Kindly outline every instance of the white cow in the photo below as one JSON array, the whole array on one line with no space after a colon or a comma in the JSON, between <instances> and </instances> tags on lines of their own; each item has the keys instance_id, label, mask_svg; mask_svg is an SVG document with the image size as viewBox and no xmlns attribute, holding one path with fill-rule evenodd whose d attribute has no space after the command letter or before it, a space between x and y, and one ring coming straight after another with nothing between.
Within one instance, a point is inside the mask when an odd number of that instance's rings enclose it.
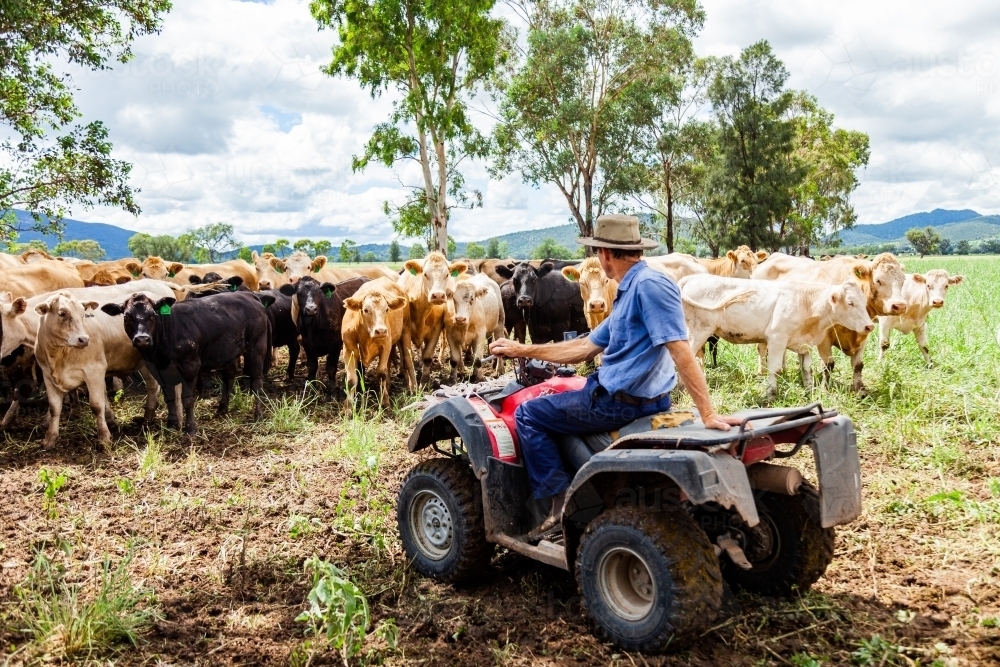
<instances>
[{"instance_id":1,"label":"white cow","mask_svg":"<svg viewBox=\"0 0 1000 667\"><path fill-rule=\"evenodd\" d=\"M499 286L486 274L478 274L467 278L461 277L448 287L448 297L444 321L452 369L450 382L455 385L459 373L465 374L464 355L470 351L473 359L472 382L482 381L481 357L484 343L489 335L495 340L505 335L503 306Z\"/></svg>"},{"instance_id":2,"label":"white cow","mask_svg":"<svg viewBox=\"0 0 1000 667\"><path fill-rule=\"evenodd\" d=\"M932 310L944 307L946 293L950 286L960 284L964 279L963 275L950 276L946 270L936 269L923 274L907 274L903 285L902 296L906 304L906 311L899 316L878 316L880 331L880 341L879 360L883 359L885 351L889 349L891 331L895 329L905 334L913 333L927 364L931 362L928 346L926 324L928 315Z\"/></svg>"},{"instance_id":3,"label":"white cow","mask_svg":"<svg viewBox=\"0 0 1000 667\"><path fill-rule=\"evenodd\" d=\"M777 391L777 373L782 369L786 348L795 351L800 358L803 386L812 387L811 348L821 342L831 328L838 325L857 332L869 332L875 327L866 309L867 299L855 282L846 280L841 286L789 281L778 282L720 277L712 275L688 276L680 281L690 344L695 351L700 350L710 336L715 335L734 344L763 344L767 346L768 400L775 399Z\"/></svg>"},{"instance_id":4,"label":"white cow","mask_svg":"<svg viewBox=\"0 0 1000 667\"><path fill-rule=\"evenodd\" d=\"M697 259L690 255L676 252L661 256L650 256L644 258L648 265L666 275L676 283L686 276L700 274L709 274L709 269L699 263Z\"/></svg>"}]
</instances>

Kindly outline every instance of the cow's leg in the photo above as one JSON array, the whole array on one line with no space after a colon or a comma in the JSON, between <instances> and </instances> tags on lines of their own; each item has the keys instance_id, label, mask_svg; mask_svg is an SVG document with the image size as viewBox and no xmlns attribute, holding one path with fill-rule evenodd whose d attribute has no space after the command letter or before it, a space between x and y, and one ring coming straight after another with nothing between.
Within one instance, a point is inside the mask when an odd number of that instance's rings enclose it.
<instances>
[{"instance_id":1,"label":"cow's leg","mask_svg":"<svg viewBox=\"0 0 1000 667\"><path fill-rule=\"evenodd\" d=\"M767 371L768 348L767 343L757 343L758 359L758 375L765 375Z\"/></svg>"},{"instance_id":2,"label":"cow's leg","mask_svg":"<svg viewBox=\"0 0 1000 667\"><path fill-rule=\"evenodd\" d=\"M801 377L804 388L808 391L813 388L812 361L810 348L806 347L798 352L798 355L800 363Z\"/></svg>"},{"instance_id":3,"label":"cow's leg","mask_svg":"<svg viewBox=\"0 0 1000 667\"><path fill-rule=\"evenodd\" d=\"M234 386L237 373L236 363L233 363L219 370L222 381L221 393L218 407L216 412L217 416L223 416L228 414L230 399Z\"/></svg>"},{"instance_id":4,"label":"cow's leg","mask_svg":"<svg viewBox=\"0 0 1000 667\"><path fill-rule=\"evenodd\" d=\"M464 380L465 374L465 368L462 344L464 337L464 332L459 332L455 330L448 330L448 345L451 367L450 383L453 385L457 383L460 369Z\"/></svg>"},{"instance_id":5,"label":"cow's leg","mask_svg":"<svg viewBox=\"0 0 1000 667\"><path fill-rule=\"evenodd\" d=\"M138 370L143 379L144 384L146 388L146 401L144 411L144 424L151 425L155 422L156 410L158 399L158 395L160 387L146 366L143 363Z\"/></svg>"},{"instance_id":6,"label":"cow's leg","mask_svg":"<svg viewBox=\"0 0 1000 667\"><path fill-rule=\"evenodd\" d=\"M914 330L915 337L921 352L928 366L933 365L929 354L926 321Z\"/></svg>"},{"instance_id":7,"label":"cow's leg","mask_svg":"<svg viewBox=\"0 0 1000 667\"><path fill-rule=\"evenodd\" d=\"M167 409L167 427L173 429L180 429L182 420L182 399L184 390L183 385L180 383L169 387L164 388L164 398Z\"/></svg>"},{"instance_id":8,"label":"cow's leg","mask_svg":"<svg viewBox=\"0 0 1000 667\"><path fill-rule=\"evenodd\" d=\"M829 337L825 337L817 346L818 353L823 363L823 380L822 382L824 387L829 387L832 374L834 367L834 359L832 353L832 343Z\"/></svg>"},{"instance_id":9,"label":"cow's leg","mask_svg":"<svg viewBox=\"0 0 1000 667\"><path fill-rule=\"evenodd\" d=\"M44 378L49 405L47 430L42 445L44 449L52 449L54 446L58 437L59 429L59 425L64 399L64 395L49 379L46 374Z\"/></svg>"},{"instance_id":10,"label":"cow's leg","mask_svg":"<svg viewBox=\"0 0 1000 667\"><path fill-rule=\"evenodd\" d=\"M296 340L288 344L288 350L289 360L286 375L287 382L292 382L294 379L294 371L300 351L300 346L297 340Z\"/></svg>"},{"instance_id":11,"label":"cow's leg","mask_svg":"<svg viewBox=\"0 0 1000 667\"><path fill-rule=\"evenodd\" d=\"M197 395L191 388L195 386L200 370L200 358L183 366L178 363L178 369L183 380L181 395L181 401L184 412L184 431L187 435L192 436L196 434L197 430L195 416L195 407Z\"/></svg>"},{"instance_id":12,"label":"cow's leg","mask_svg":"<svg viewBox=\"0 0 1000 667\"><path fill-rule=\"evenodd\" d=\"M431 331L425 341L421 356L422 362L421 385L430 383L430 375L435 351L442 334L443 324L439 324Z\"/></svg>"},{"instance_id":13,"label":"cow's leg","mask_svg":"<svg viewBox=\"0 0 1000 667\"><path fill-rule=\"evenodd\" d=\"M251 348L250 352L245 358L244 370L249 375L251 383L251 389L254 395L254 419L259 420L262 415L263 401L266 396L264 389L264 380L266 376L264 369L267 358L271 357L271 350L267 337L263 336L258 340L255 348Z\"/></svg>"},{"instance_id":14,"label":"cow's leg","mask_svg":"<svg viewBox=\"0 0 1000 667\"><path fill-rule=\"evenodd\" d=\"M786 345L786 340L776 341L768 340L768 371L766 399L769 403L777 398L777 376L780 372L784 364Z\"/></svg>"},{"instance_id":15,"label":"cow's leg","mask_svg":"<svg viewBox=\"0 0 1000 667\"><path fill-rule=\"evenodd\" d=\"M404 327L399 344L399 350L405 375L406 386L408 391L413 391L416 385L415 376L415 371L412 356L412 347L410 333L408 328Z\"/></svg>"},{"instance_id":16,"label":"cow's leg","mask_svg":"<svg viewBox=\"0 0 1000 667\"><path fill-rule=\"evenodd\" d=\"M345 355L345 367L347 391L347 396L344 405L344 410L348 412L353 412L355 401L356 390L359 380L358 378L359 366L355 351L348 349Z\"/></svg>"},{"instance_id":17,"label":"cow's leg","mask_svg":"<svg viewBox=\"0 0 1000 667\"><path fill-rule=\"evenodd\" d=\"M342 341L334 344L330 354L327 355L325 367L327 376L327 387L326 392L328 396L332 398L337 390L337 374L340 357L343 345Z\"/></svg>"},{"instance_id":18,"label":"cow's leg","mask_svg":"<svg viewBox=\"0 0 1000 667\"><path fill-rule=\"evenodd\" d=\"M11 404L4 416L2 422L0 422L0 427L6 428L12 424L19 412L20 404L15 392L12 396Z\"/></svg>"},{"instance_id":19,"label":"cow's leg","mask_svg":"<svg viewBox=\"0 0 1000 667\"><path fill-rule=\"evenodd\" d=\"M112 440L108 425L107 414L111 411L108 405L104 372L94 372L87 375L85 380L88 390L89 403L94 413L99 441L103 443L108 443Z\"/></svg>"},{"instance_id":20,"label":"cow's leg","mask_svg":"<svg viewBox=\"0 0 1000 667\"><path fill-rule=\"evenodd\" d=\"M472 364L473 368L472 373L472 382L483 382L482 359L482 351L485 340L485 331L477 333L474 341L471 347L473 359Z\"/></svg>"},{"instance_id":21,"label":"cow's leg","mask_svg":"<svg viewBox=\"0 0 1000 667\"><path fill-rule=\"evenodd\" d=\"M388 404L389 388L389 372L388 365L393 346L391 342L391 338L387 336L384 343L380 346L378 363L376 373L376 378L379 385L379 406L384 407Z\"/></svg>"},{"instance_id":22,"label":"cow's leg","mask_svg":"<svg viewBox=\"0 0 1000 667\"><path fill-rule=\"evenodd\" d=\"M513 329L515 339L522 344L524 344L526 340L526 336L527 326L525 321L521 321L516 324Z\"/></svg>"},{"instance_id":23,"label":"cow's leg","mask_svg":"<svg viewBox=\"0 0 1000 667\"><path fill-rule=\"evenodd\" d=\"M863 366L863 357L866 340L862 340L857 349L852 351L850 354L852 365L853 374L852 389L856 392L863 392L865 389L862 376Z\"/></svg>"},{"instance_id":24,"label":"cow's leg","mask_svg":"<svg viewBox=\"0 0 1000 667\"><path fill-rule=\"evenodd\" d=\"M318 356L313 354L308 349L306 350L307 364L307 384L316 380L317 374L318 374L319 360Z\"/></svg>"},{"instance_id":25,"label":"cow's leg","mask_svg":"<svg viewBox=\"0 0 1000 667\"><path fill-rule=\"evenodd\" d=\"M883 361L885 352L889 350L890 346L890 339L892 328L889 323L889 318L880 317L878 318L879 326L879 340L880 338L878 361Z\"/></svg>"}]
</instances>

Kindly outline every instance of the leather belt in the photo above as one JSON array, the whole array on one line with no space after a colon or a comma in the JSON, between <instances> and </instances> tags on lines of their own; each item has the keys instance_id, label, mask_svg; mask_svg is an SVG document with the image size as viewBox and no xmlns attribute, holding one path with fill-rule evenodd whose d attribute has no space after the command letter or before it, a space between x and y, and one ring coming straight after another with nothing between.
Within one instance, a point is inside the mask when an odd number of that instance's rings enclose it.
<instances>
[{"instance_id":1,"label":"leather belt","mask_svg":"<svg viewBox=\"0 0 1000 667\"><path fill-rule=\"evenodd\" d=\"M650 398L635 397L622 391L617 391L612 396L614 399L620 402L633 405L647 405L658 402L669 395L669 392L664 393L654 397Z\"/></svg>"}]
</instances>

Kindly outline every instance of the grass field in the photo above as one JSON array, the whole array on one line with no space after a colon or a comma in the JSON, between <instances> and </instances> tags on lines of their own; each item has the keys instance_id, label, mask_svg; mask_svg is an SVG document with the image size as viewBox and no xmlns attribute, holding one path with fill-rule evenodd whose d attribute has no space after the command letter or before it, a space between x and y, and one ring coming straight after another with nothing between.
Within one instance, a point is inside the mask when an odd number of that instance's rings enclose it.
<instances>
[{"instance_id":1,"label":"grass field","mask_svg":"<svg viewBox=\"0 0 1000 667\"><path fill-rule=\"evenodd\" d=\"M408 568L395 535L394 492L416 458L405 453L404 441L417 415L400 409L411 398L400 395L390 410L347 419L336 405L302 396L303 368L294 387L280 379L280 361L272 372L267 420L253 423L249 395L237 393L230 417L214 418L215 398L199 404L199 436L190 443L166 429L147 434L131 420L141 415L141 396L132 390L115 401L120 428L111 447L98 447L89 407L64 411L62 435L55 451L42 452L43 409L27 409L0 442L0 664L26 664L65 660L118 665L354 664L499 665L985 665L1000 662L1000 349L994 336L1000 320L1000 262L994 258L905 258L908 271L942 267L967 279L951 290L944 310L931 315L930 344L935 367L926 369L912 337L897 336L885 362L878 363L875 343L868 350L864 375L870 393L860 398L849 393L850 365L838 351L833 385L806 395L793 358L778 387L781 405L819 400L853 418L859 431L865 506L863 517L838 531L835 561L811 592L791 601L742 596L736 609L687 650L666 656L627 655L590 635L571 575L502 551L474 587L454 588L423 580ZM728 412L761 403L765 389L752 347L721 346L719 367L707 371L714 397ZM325 575L332 607L308 598L315 578ZM305 634L309 627L332 628L329 641ZM315 555L339 570L308 560Z\"/></svg>"}]
</instances>

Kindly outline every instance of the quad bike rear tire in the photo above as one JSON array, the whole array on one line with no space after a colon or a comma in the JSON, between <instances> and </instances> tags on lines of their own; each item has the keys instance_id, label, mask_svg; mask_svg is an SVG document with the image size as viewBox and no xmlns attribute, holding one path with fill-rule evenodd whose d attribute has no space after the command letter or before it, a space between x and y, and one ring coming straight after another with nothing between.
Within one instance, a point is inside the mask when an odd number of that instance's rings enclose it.
<instances>
[{"instance_id":1,"label":"quad bike rear tire","mask_svg":"<svg viewBox=\"0 0 1000 667\"><path fill-rule=\"evenodd\" d=\"M618 507L605 511L592 521L582 537L576 563L576 575L584 603L598 635L626 650L654 653L681 646L704 631L717 616L721 606L723 586L718 559L705 533L687 513L679 510L649 512L633 507Z\"/></svg>"},{"instance_id":2,"label":"quad bike rear tire","mask_svg":"<svg viewBox=\"0 0 1000 667\"><path fill-rule=\"evenodd\" d=\"M761 523L753 528L744 529L743 552L754 567L748 571L740 569L727 559L723 559L723 576L732 587L756 594L778 597L788 597L796 593L804 593L823 575L833 558L835 534L832 528L822 528L819 523L819 499L815 488L804 484L799 494L794 496L765 492L757 496L757 508Z\"/></svg>"},{"instance_id":3,"label":"quad bike rear tire","mask_svg":"<svg viewBox=\"0 0 1000 667\"><path fill-rule=\"evenodd\" d=\"M488 566L493 552L493 545L486 541L480 487L468 464L458 459L434 458L418 463L410 472L400 488L397 505L397 523L404 551L417 571L424 575L446 583L459 583L479 574Z\"/></svg>"}]
</instances>

